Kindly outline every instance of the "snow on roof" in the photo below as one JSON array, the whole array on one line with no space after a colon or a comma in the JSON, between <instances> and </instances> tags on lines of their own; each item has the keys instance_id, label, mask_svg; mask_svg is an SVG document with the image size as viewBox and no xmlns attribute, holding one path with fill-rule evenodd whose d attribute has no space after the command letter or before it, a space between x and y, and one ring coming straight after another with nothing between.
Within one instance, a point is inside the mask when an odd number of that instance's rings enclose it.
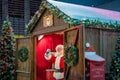
<instances>
[{"instance_id":1,"label":"snow on roof","mask_svg":"<svg viewBox=\"0 0 120 80\"><path fill-rule=\"evenodd\" d=\"M48 2L55 6L63 12L72 18L76 19L81 20L87 19L94 20L98 19L103 22L110 22L115 23L117 21L119 24L120 22L120 12L108 10L97 8L80 5L77 5L73 4L60 2L58 1L48 0Z\"/></svg>"}]
</instances>

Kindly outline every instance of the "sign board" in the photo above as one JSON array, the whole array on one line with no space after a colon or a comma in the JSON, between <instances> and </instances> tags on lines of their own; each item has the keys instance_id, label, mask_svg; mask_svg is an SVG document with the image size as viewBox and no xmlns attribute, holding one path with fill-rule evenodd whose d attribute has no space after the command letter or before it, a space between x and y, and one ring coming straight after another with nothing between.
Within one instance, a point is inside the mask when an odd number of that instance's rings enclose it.
<instances>
[{"instance_id":1,"label":"sign board","mask_svg":"<svg viewBox=\"0 0 120 80\"><path fill-rule=\"evenodd\" d=\"M43 19L43 26L45 27L49 27L53 25L53 15L46 15L48 16L44 16Z\"/></svg>"}]
</instances>

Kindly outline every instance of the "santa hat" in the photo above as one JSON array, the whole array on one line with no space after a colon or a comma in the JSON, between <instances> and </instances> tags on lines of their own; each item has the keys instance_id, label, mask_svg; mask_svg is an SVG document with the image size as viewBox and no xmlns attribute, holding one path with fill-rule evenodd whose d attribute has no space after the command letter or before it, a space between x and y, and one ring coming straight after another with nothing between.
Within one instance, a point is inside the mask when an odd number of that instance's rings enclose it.
<instances>
[{"instance_id":1,"label":"santa hat","mask_svg":"<svg viewBox=\"0 0 120 80\"><path fill-rule=\"evenodd\" d=\"M91 45L89 44L91 43L86 43L86 47L88 47L87 51L85 52L95 52L95 50L93 46Z\"/></svg>"},{"instance_id":2,"label":"santa hat","mask_svg":"<svg viewBox=\"0 0 120 80\"><path fill-rule=\"evenodd\" d=\"M59 49L64 49L64 46L60 44L56 46L56 51L59 52Z\"/></svg>"},{"instance_id":3,"label":"santa hat","mask_svg":"<svg viewBox=\"0 0 120 80\"><path fill-rule=\"evenodd\" d=\"M93 46L92 45L88 48L87 52L95 52L95 50Z\"/></svg>"}]
</instances>

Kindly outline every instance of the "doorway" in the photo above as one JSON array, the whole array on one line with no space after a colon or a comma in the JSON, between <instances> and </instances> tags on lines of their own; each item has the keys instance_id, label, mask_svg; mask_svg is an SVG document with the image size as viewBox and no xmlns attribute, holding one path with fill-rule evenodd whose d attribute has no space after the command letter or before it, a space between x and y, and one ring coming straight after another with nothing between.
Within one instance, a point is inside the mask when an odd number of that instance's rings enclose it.
<instances>
[{"instance_id":1,"label":"doorway","mask_svg":"<svg viewBox=\"0 0 120 80\"><path fill-rule=\"evenodd\" d=\"M46 80L46 69L51 69L52 68L52 64L45 60L44 55L47 49L51 49L51 51L55 51L55 47L59 44L63 44L63 34L46 34L44 35L40 35L38 38L36 46L36 79L39 80Z\"/></svg>"}]
</instances>

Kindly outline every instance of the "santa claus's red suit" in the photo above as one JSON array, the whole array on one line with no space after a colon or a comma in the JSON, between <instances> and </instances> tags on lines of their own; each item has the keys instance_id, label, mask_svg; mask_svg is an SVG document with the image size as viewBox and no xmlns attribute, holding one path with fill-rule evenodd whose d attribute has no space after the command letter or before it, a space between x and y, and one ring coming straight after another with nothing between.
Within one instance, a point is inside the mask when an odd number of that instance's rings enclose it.
<instances>
[{"instance_id":1,"label":"santa claus's red suit","mask_svg":"<svg viewBox=\"0 0 120 80\"><path fill-rule=\"evenodd\" d=\"M55 63L55 72L53 73L53 76L56 80L64 80L64 71L63 70L64 69L64 58L63 58L63 45L59 45L56 47L56 50L57 52L56 51L54 55L52 54L52 52L49 52L49 54L45 53L45 59L48 60L49 62ZM60 48L62 49L59 51ZM61 47L62 47L62 48Z\"/></svg>"}]
</instances>

